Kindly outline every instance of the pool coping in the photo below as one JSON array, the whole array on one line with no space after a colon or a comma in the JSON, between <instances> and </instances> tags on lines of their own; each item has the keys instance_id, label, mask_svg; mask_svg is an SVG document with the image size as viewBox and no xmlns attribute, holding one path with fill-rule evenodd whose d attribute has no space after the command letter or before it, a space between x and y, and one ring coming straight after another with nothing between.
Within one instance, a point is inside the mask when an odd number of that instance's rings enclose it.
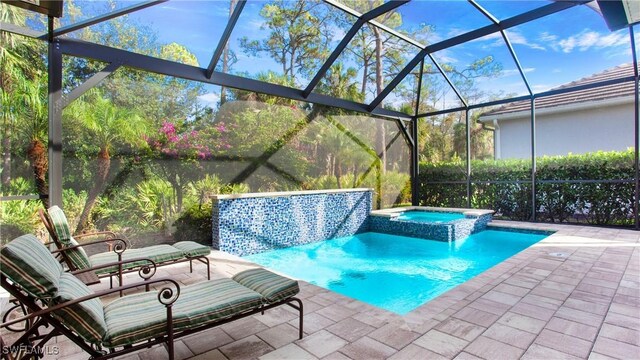
<instances>
[{"instance_id":1,"label":"pool coping","mask_svg":"<svg viewBox=\"0 0 640 360\"><path fill-rule=\"evenodd\" d=\"M552 234L404 315L395 313L302 281L303 291L301 295L316 315L336 321L334 325L323 325L316 334L339 334L332 329L342 323L356 327L350 331L359 332L361 327L373 327L373 332L364 332L353 339L349 336L345 347L336 346L335 358L358 359L375 353L381 358L453 358L458 359L525 358L529 359L550 358L587 358L609 358L602 354L637 354L627 342L602 333L615 327L629 328L630 315L629 296L639 296L638 284L640 251L640 233L628 230L559 224L547 224L494 220L491 226L514 231L538 231ZM294 343L306 351L306 340ZM604 300L607 309L604 313L597 309ZM596 330L590 338L583 332ZM620 274L618 280L608 278L614 274Z\"/></svg>"},{"instance_id":2,"label":"pool coping","mask_svg":"<svg viewBox=\"0 0 640 360\"><path fill-rule=\"evenodd\" d=\"M636 340L640 331L640 232L624 229L599 228L591 226L543 224L494 220L493 224L518 229L556 231L550 236L402 316L305 282L301 280L299 297L304 303L305 314L304 339L297 340L298 319L295 310L282 307L243 320L222 325L205 336L199 333L175 340L181 358L216 359L343 359L473 359L589 359L636 358L640 348ZM228 278L243 270L259 266L240 257L213 250L208 257L212 260L211 278ZM191 274L188 264L182 263L159 268L157 277L169 276L184 285L202 282L206 274L204 267L195 265ZM86 358L82 349L59 336L54 344L65 354L60 359ZM132 360L167 357L162 344L130 355ZM105 278L95 290L110 288ZM137 274L127 274L127 283L136 279ZM118 298L117 293L103 300L109 302ZM561 252L563 257L552 256Z\"/></svg>"},{"instance_id":3,"label":"pool coping","mask_svg":"<svg viewBox=\"0 0 640 360\"><path fill-rule=\"evenodd\" d=\"M461 213L466 216L471 216L475 217L490 214L494 214L495 210L481 209L457 208L434 207L420 206L408 206L406 207L398 207L385 209L375 210L370 212L370 216L391 217L395 217L404 212L409 211L415 210L436 212L457 213Z\"/></svg>"},{"instance_id":4,"label":"pool coping","mask_svg":"<svg viewBox=\"0 0 640 360\"><path fill-rule=\"evenodd\" d=\"M216 194L208 196L212 199L217 200L232 199L255 198L265 198L282 197L306 195L325 194L329 194L353 192L359 192L374 191L370 188L351 188L347 189L337 189L317 190L295 191L272 192L250 193L228 194Z\"/></svg>"}]
</instances>

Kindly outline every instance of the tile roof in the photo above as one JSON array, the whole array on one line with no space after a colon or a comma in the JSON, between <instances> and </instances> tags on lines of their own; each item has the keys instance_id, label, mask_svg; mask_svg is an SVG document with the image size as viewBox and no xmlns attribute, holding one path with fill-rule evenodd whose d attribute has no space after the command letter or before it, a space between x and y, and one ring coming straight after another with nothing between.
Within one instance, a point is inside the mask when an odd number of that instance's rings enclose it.
<instances>
[{"instance_id":1,"label":"tile roof","mask_svg":"<svg viewBox=\"0 0 640 360\"><path fill-rule=\"evenodd\" d=\"M603 100L620 97L633 96L634 92L634 82L626 82L595 88L575 91L556 95L541 97L536 99L536 109L548 108L575 103ZM634 76L633 65L630 63L620 65L563 85L550 90L562 89L620 78ZM480 116L483 117L526 111L530 109L530 100L524 100L506 104L496 109L486 112Z\"/></svg>"}]
</instances>

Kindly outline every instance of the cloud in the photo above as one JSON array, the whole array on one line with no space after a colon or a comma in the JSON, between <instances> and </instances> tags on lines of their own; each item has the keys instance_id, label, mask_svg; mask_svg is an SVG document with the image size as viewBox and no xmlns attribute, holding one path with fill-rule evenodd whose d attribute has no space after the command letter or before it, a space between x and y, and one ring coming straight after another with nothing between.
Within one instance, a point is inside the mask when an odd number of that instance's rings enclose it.
<instances>
[{"instance_id":1,"label":"cloud","mask_svg":"<svg viewBox=\"0 0 640 360\"><path fill-rule=\"evenodd\" d=\"M525 36L521 33L517 31L507 31L507 35L509 39L512 44L517 44L529 47L530 48L538 50L546 50L546 48L540 44L528 41Z\"/></svg>"},{"instance_id":2,"label":"cloud","mask_svg":"<svg viewBox=\"0 0 640 360\"><path fill-rule=\"evenodd\" d=\"M214 11L215 16L226 17L230 17L229 10L230 10L228 5L222 2L218 2L220 3L215 3L215 6L213 7Z\"/></svg>"},{"instance_id":3,"label":"cloud","mask_svg":"<svg viewBox=\"0 0 640 360\"><path fill-rule=\"evenodd\" d=\"M447 33L447 37L451 38L461 34L466 33L469 31L461 28L453 27L449 29Z\"/></svg>"},{"instance_id":4,"label":"cloud","mask_svg":"<svg viewBox=\"0 0 640 360\"><path fill-rule=\"evenodd\" d=\"M517 75L520 76L519 70L517 69L506 69L508 70L503 70L500 77L505 77ZM525 74L528 73L535 71L535 68L530 67L528 68L523 68L523 71Z\"/></svg>"},{"instance_id":5,"label":"cloud","mask_svg":"<svg viewBox=\"0 0 640 360\"><path fill-rule=\"evenodd\" d=\"M615 33L603 34L586 29L579 33L560 40L553 44L552 47L557 51L561 51L565 53L570 53L575 50L583 52L592 49L602 49L623 46L628 46L628 37L626 33L617 32Z\"/></svg>"},{"instance_id":6,"label":"cloud","mask_svg":"<svg viewBox=\"0 0 640 360\"><path fill-rule=\"evenodd\" d=\"M547 43L551 43L556 42L558 37L556 35L548 33L549 32L541 32L538 39L543 42Z\"/></svg>"},{"instance_id":7,"label":"cloud","mask_svg":"<svg viewBox=\"0 0 640 360\"><path fill-rule=\"evenodd\" d=\"M516 30L506 30L506 34L511 44L516 45L514 44L525 46L537 50L547 50L544 46L538 43L529 40L520 32ZM500 32L496 32L486 36L480 39L485 41L489 40L494 41L486 47L493 47L506 46L504 41Z\"/></svg>"},{"instance_id":8,"label":"cloud","mask_svg":"<svg viewBox=\"0 0 640 360\"><path fill-rule=\"evenodd\" d=\"M433 54L434 59L441 65L444 64L453 64L458 63L458 59L453 52L448 49L443 49Z\"/></svg>"},{"instance_id":9,"label":"cloud","mask_svg":"<svg viewBox=\"0 0 640 360\"><path fill-rule=\"evenodd\" d=\"M218 93L210 92L212 93L208 93L198 96L198 100L199 100L207 106L212 107L216 107L220 99L220 95Z\"/></svg>"}]
</instances>

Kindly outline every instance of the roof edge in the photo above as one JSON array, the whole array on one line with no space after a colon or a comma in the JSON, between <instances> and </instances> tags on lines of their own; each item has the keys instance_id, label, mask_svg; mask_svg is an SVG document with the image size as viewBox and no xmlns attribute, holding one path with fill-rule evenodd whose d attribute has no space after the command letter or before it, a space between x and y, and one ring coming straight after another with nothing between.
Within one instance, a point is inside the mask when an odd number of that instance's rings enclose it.
<instances>
[{"instance_id":1,"label":"roof edge","mask_svg":"<svg viewBox=\"0 0 640 360\"><path fill-rule=\"evenodd\" d=\"M626 96L624 97L618 97L595 101L586 101L550 107L536 108L536 115L542 115L555 113L559 113L603 107L608 107L630 103L635 103L635 96ZM503 121L504 120L511 120L529 116L530 116L531 110L520 111L495 115L490 114L479 116L478 121L483 123L488 122L493 122L493 120Z\"/></svg>"}]
</instances>

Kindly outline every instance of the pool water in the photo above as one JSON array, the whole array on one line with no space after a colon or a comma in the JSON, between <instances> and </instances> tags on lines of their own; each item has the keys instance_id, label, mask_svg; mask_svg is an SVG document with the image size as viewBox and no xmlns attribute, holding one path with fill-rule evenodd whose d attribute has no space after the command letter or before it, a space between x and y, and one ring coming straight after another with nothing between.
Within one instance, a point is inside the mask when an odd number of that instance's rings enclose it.
<instances>
[{"instance_id":1,"label":"pool water","mask_svg":"<svg viewBox=\"0 0 640 360\"><path fill-rule=\"evenodd\" d=\"M290 276L399 314L405 314L452 288L466 281L520 251L543 239L547 235L491 230L486 230L452 243L370 232L250 255L246 259Z\"/></svg>"},{"instance_id":2,"label":"pool water","mask_svg":"<svg viewBox=\"0 0 640 360\"><path fill-rule=\"evenodd\" d=\"M408 211L401 213L398 217L399 220L405 220L422 222L429 223L444 223L466 218L462 213L435 212L423 211L414 210L416 211Z\"/></svg>"}]
</instances>

